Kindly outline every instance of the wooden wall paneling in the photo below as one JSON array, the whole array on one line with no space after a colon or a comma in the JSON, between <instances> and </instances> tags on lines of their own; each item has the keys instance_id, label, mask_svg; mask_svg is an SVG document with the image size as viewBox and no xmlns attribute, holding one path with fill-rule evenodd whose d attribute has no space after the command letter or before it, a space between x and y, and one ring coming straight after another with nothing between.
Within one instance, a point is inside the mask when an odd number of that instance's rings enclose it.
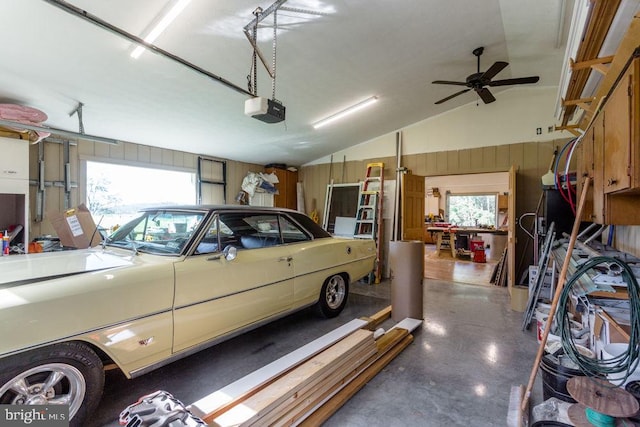
<instances>
[{"instance_id":1,"label":"wooden wall paneling","mask_svg":"<svg viewBox=\"0 0 640 427\"><path fill-rule=\"evenodd\" d=\"M457 151L458 155L458 164L459 170L464 171L471 171L472 167L471 166L471 151L468 149L462 149L464 150L459 150Z\"/></svg>"},{"instance_id":2,"label":"wooden wall paneling","mask_svg":"<svg viewBox=\"0 0 640 427\"><path fill-rule=\"evenodd\" d=\"M446 175L450 173L447 163L448 157L447 152L437 152L436 155L436 173L442 175Z\"/></svg>"},{"instance_id":3,"label":"wooden wall paneling","mask_svg":"<svg viewBox=\"0 0 640 427\"><path fill-rule=\"evenodd\" d=\"M471 162L470 166L471 168L471 172L474 173L481 172L483 169L483 148L472 148L470 150Z\"/></svg>"},{"instance_id":4,"label":"wooden wall paneling","mask_svg":"<svg viewBox=\"0 0 640 427\"><path fill-rule=\"evenodd\" d=\"M456 173L452 171L459 171L460 169L460 159L459 150L454 150L450 151L447 151L447 168L450 172L451 173Z\"/></svg>"},{"instance_id":5,"label":"wooden wall paneling","mask_svg":"<svg viewBox=\"0 0 640 427\"><path fill-rule=\"evenodd\" d=\"M432 176L437 175L437 153L433 152L426 154L426 169L425 174L429 176Z\"/></svg>"},{"instance_id":6,"label":"wooden wall paneling","mask_svg":"<svg viewBox=\"0 0 640 427\"><path fill-rule=\"evenodd\" d=\"M412 154L404 156L404 165L414 174L418 174L419 166L419 159L417 155L415 154ZM392 165L385 163L385 167L387 168L392 167L393 169L393 165Z\"/></svg>"},{"instance_id":7,"label":"wooden wall paneling","mask_svg":"<svg viewBox=\"0 0 640 427\"><path fill-rule=\"evenodd\" d=\"M640 226L616 226L613 246L620 250L629 253L637 257L640 257L640 249L638 246L638 242L640 242Z\"/></svg>"},{"instance_id":8,"label":"wooden wall paneling","mask_svg":"<svg viewBox=\"0 0 640 427\"><path fill-rule=\"evenodd\" d=\"M125 142L123 143L122 143L124 151L124 159L125 161L134 162L138 162L138 145L131 143Z\"/></svg>"},{"instance_id":9,"label":"wooden wall paneling","mask_svg":"<svg viewBox=\"0 0 640 427\"><path fill-rule=\"evenodd\" d=\"M511 166L510 159L510 153L508 145L502 145L496 147L496 169L507 170Z\"/></svg>"},{"instance_id":10,"label":"wooden wall paneling","mask_svg":"<svg viewBox=\"0 0 640 427\"><path fill-rule=\"evenodd\" d=\"M95 146L96 142L91 141L79 140L78 143L78 151L79 155L84 156L91 157L95 156ZM37 156L34 158L37 159Z\"/></svg>"},{"instance_id":11,"label":"wooden wall paneling","mask_svg":"<svg viewBox=\"0 0 640 427\"><path fill-rule=\"evenodd\" d=\"M95 157L110 158L110 148L109 144L99 143L94 143L94 152L93 154Z\"/></svg>"},{"instance_id":12,"label":"wooden wall paneling","mask_svg":"<svg viewBox=\"0 0 640 427\"><path fill-rule=\"evenodd\" d=\"M420 154L416 154L418 166L417 167L417 172L419 175L423 175L423 176L427 174L427 154L425 153L418 153ZM390 162L391 167L391 171L394 176L392 179L395 179L395 166L396 168L395 158L392 158Z\"/></svg>"},{"instance_id":13,"label":"wooden wall paneling","mask_svg":"<svg viewBox=\"0 0 640 427\"><path fill-rule=\"evenodd\" d=\"M162 164L162 149L157 147L150 147L150 157L149 162L152 164L159 165L157 164Z\"/></svg>"},{"instance_id":14,"label":"wooden wall paneling","mask_svg":"<svg viewBox=\"0 0 640 427\"><path fill-rule=\"evenodd\" d=\"M151 147L149 146L143 145L139 145L137 151L137 159L139 162L146 163L151 163Z\"/></svg>"},{"instance_id":15,"label":"wooden wall paneling","mask_svg":"<svg viewBox=\"0 0 640 427\"><path fill-rule=\"evenodd\" d=\"M166 149L162 149L162 165L167 166L173 166L174 164L175 157L174 156L174 150Z\"/></svg>"},{"instance_id":16,"label":"wooden wall paneling","mask_svg":"<svg viewBox=\"0 0 640 427\"><path fill-rule=\"evenodd\" d=\"M109 148L109 158L114 159L120 160L124 160L124 144L120 143L116 145L110 144L102 144L105 145Z\"/></svg>"},{"instance_id":17,"label":"wooden wall paneling","mask_svg":"<svg viewBox=\"0 0 640 427\"><path fill-rule=\"evenodd\" d=\"M497 162L496 159L496 155L497 151L496 146L492 146L488 147L482 147L483 154L482 159L483 161L482 172L486 172L488 171L495 170Z\"/></svg>"}]
</instances>

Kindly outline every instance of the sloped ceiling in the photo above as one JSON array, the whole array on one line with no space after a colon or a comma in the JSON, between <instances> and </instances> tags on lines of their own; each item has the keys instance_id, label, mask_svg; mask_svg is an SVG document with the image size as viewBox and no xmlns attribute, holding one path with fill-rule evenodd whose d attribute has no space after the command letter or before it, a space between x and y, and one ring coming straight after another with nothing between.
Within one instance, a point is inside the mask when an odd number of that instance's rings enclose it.
<instances>
[{"instance_id":1,"label":"sloped ceiling","mask_svg":"<svg viewBox=\"0 0 640 427\"><path fill-rule=\"evenodd\" d=\"M244 114L244 102L248 97L169 59L146 51L137 61L128 55L135 46L127 40L68 13L43 0L1 0L0 29L4 39L0 46L0 102L23 104L40 109L49 116L46 125L77 132L78 117L69 115L82 101L84 130L87 134L235 160L265 164L274 162L299 165L476 100L473 90L438 106L434 102L459 90L456 86L431 85L432 80L463 80L476 70L476 59L470 51L483 45L482 71L498 60L511 63L497 78L506 78L540 75L538 86L557 86L564 53L565 20L571 13L572 1L546 0L449 0L408 0L393 2L378 0L289 0L285 6L317 11L320 15L280 11L278 18L276 97L287 107L285 122L268 125ZM241 29L253 19L252 11L259 6L266 9L272 2L240 0L194 0L153 44L245 89L253 52ZM74 0L70 3L132 34L141 35L167 3L163 0ZM314 131L311 124L371 95L379 96L379 103L359 115ZM270 98L273 90L265 70L258 68L258 95ZM260 29L260 47L270 61L273 29ZM494 94L507 88L492 88Z\"/></svg>"}]
</instances>

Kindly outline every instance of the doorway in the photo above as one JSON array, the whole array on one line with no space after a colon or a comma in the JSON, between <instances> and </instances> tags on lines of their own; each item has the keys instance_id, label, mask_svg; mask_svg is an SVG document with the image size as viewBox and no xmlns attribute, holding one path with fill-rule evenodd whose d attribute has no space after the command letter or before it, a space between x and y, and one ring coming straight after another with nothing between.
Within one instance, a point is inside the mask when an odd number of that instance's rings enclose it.
<instances>
[{"instance_id":1,"label":"doorway","mask_svg":"<svg viewBox=\"0 0 640 427\"><path fill-rule=\"evenodd\" d=\"M487 286L493 286L492 281L497 269L497 265L502 259L508 240L508 207L505 202L509 189L509 172L438 176L425 177L425 277L434 279ZM446 229L458 230L446 242L450 246L437 248L438 233L428 231L440 226ZM470 239L481 239L483 243L485 262L474 262Z\"/></svg>"}]
</instances>

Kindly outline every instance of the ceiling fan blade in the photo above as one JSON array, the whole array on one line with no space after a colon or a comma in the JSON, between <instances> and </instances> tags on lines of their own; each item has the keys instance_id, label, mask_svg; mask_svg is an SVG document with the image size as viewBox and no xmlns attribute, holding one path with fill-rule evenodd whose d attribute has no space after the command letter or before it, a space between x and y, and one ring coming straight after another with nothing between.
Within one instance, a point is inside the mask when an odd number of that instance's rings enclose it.
<instances>
[{"instance_id":1,"label":"ceiling fan blade","mask_svg":"<svg viewBox=\"0 0 640 427\"><path fill-rule=\"evenodd\" d=\"M487 85L492 87L519 84L528 84L537 83L539 80L539 76L532 76L530 77L518 78L499 80L488 82Z\"/></svg>"},{"instance_id":2,"label":"ceiling fan blade","mask_svg":"<svg viewBox=\"0 0 640 427\"><path fill-rule=\"evenodd\" d=\"M489 81L501 71L509 65L507 62L499 61L497 61L486 71L484 73L481 77L481 80L485 81Z\"/></svg>"},{"instance_id":3,"label":"ceiling fan blade","mask_svg":"<svg viewBox=\"0 0 640 427\"><path fill-rule=\"evenodd\" d=\"M495 101L496 100L489 90L485 88L482 88L476 91L485 104L491 103Z\"/></svg>"},{"instance_id":4,"label":"ceiling fan blade","mask_svg":"<svg viewBox=\"0 0 640 427\"><path fill-rule=\"evenodd\" d=\"M471 90L472 89L467 89L460 91L440 100L434 103L437 104L441 104L453 98L458 96Z\"/></svg>"},{"instance_id":5,"label":"ceiling fan blade","mask_svg":"<svg viewBox=\"0 0 640 427\"><path fill-rule=\"evenodd\" d=\"M439 80L435 80L437 81L433 81L432 84L443 84L454 85L467 86L467 83L465 82L451 81Z\"/></svg>"}]
</instances>

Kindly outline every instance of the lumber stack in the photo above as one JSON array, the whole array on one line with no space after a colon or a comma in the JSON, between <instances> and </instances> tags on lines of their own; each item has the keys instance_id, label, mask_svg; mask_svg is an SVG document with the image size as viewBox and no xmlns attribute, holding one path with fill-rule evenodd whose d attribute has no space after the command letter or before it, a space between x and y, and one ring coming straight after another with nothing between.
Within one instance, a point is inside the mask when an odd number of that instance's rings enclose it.
<instances>
[{"instance_id":1,"label":"lumber stack","mask_svg":"<svg viewBox=\"0 0 640 427\"><path fill-rule=\"evenodd\" d=\"M201 417L209 425L224 427L239 426L261 426L318 425L327 419L383 368L414 339L407 329L396 327L374 339L374 332L363 329L358 329L312 357L271 379L256 389L238 396L235 400L212 412Z\"/></svg>"}]
</instances>

